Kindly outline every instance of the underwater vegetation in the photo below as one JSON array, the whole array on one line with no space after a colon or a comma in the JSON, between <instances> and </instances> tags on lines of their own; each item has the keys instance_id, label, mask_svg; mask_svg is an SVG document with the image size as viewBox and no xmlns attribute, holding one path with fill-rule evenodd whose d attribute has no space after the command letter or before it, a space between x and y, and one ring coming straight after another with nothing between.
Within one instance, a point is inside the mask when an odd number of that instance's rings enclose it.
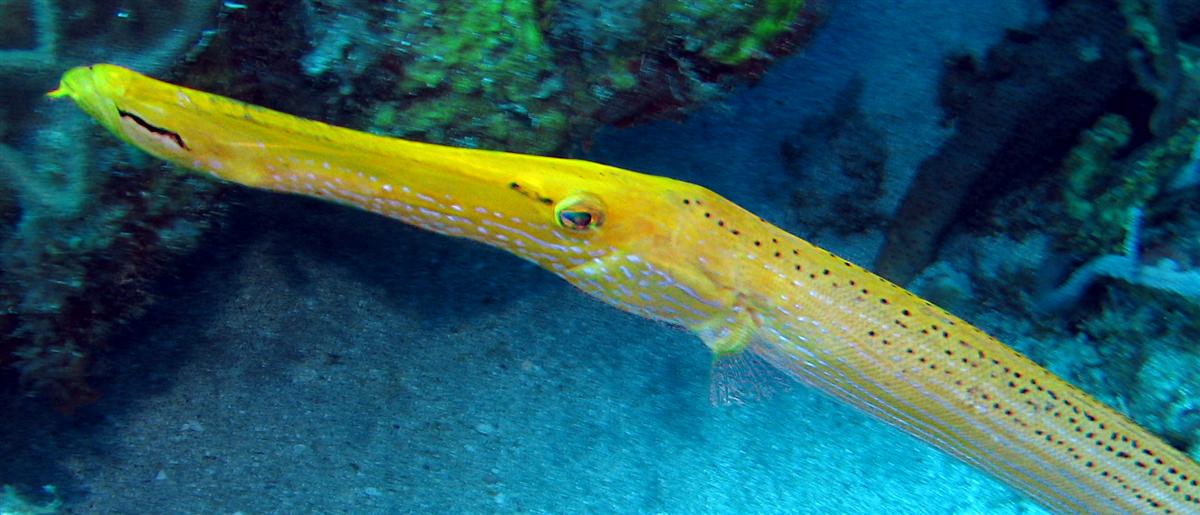
<instances>
[{"instance_id":1,"label":"underwater vegetation","mask_svg":"<svg viewBox=\"0 0 1200 515\"><path fill-rule=\"evenodd\" d=\"M101 64L70 69L50 97L69 97L115 135L154 156L210 176L252 187L307 196L350 205L439 233L481 241L527 259L603 301L630 313L690 330L712 350L716 360L711 396L718 403L763 399L762 383L740 381L748 374L763 374L767 366L861 409L989 473L1056 512L1152 510L1173 513L1200 503L1200 467L1172 446L966 322L859 267L778 228L707 189L673 179L636 173L592 162L432 145L338 128L161 82L116 66Z\"/></svg>"},{"instance_id":2,"label":"underwater vegetation","mask_svg":"<svg viewBox=\"0 0 1200 515\"><path fill-rule=\"evenodd\" d=\"M43 394L65 409L90 401L96 395L84 382L95 349L106 344L113 329L138 314L149 303L148 286L175 256L193 248L220 207L210 185L184 177L156 173L159 167L119 146L95 138L72 112L45 106L39 99L52 77L73 63L107 57L161 72L197 45L217 14L216 2L184 2L165 6L158 2L61 2L41 0L0 2L0 76L4 81L0 111L0 223L0 359L4 393Z\"/></svg>"},{"instance_id":3,"label":"underwater vegetation","mask_svg":"<svg viewBox=\"0 0 1200 515\"><path fill-rule=\"evenodd\" d=\"M463 146L562 154L585 147L595 127L675 116L722 94L730 84L760 75L771 60L804 41L821 16L816 4L767 1L736 12L718 5L623 2L618 10L577 2L408 3L421 11L378 2L189 2L169 4L176 16L194 22L177 31L147 3L8 2L0 10L34 21L9 27L0 40L13 82L0 109L0 235L4 243L0 353L12 393L44 394L67 408L94 397L85 383L100 349L153 298L152 286L218 222L230 198L209 183L165 172L158 165L99 136L75 112L38 101L56 74L72 64L112 60L154 75L296 113L380 133ZM861 84L848 85L828 112L804 121L781 150L795 190L786 192L803 232L819 225L849 236L890 228L878 269L999 337L1195 457L1200 455L1199 298L1200 291L1200 215L1196 194L1200 162L1197 54L1200 42L1200 7L1190 2L1050 0L1043 22L1012 31L984 57L956 56L946 61L940 92L948 138L918 169L896 215L883 208L892 120L863 109ZM805 173L816 165L839 169L843 179L828 191ZM142 45L161 45L162 52L136 51ZM136 20L136 30L108 20Z\"/></svg>"},{"instance_id":4,"label":"underwater vegetation","mask_svg":"<svg viewBox=\"0 0 1200 515\"><path fill-rule=\"evenodd\" d=\"M892 223L875 265L881 273L972 320L978 320L1019 349L1168 438L1179 447L1200 455L1200 384L1194 371L1200 352L1200 252L1197 177L1200 156L1200 4L1188 2L1069 0L1055 3L1040 26L1013 31L980 62L969 56L948 60L941 84L941 101L953 132L939 150L922 163Z\"/></svg>"},{"instance_id":5,"label":"underwater vegetation","mask_svg":"<svg viewBox=\"0 0 1200 515\"><path fill-rule=\"evenodd\" d=\"M951 62L942 83L942 102L955 133L939 152L922 163L896 218L907 222L893 224L876 264L881 273L904 284L929 262L946 228L960 215L988 205L994 193L1029 184L1064 167L1068 185L1062 191L1068 215L1074 223L1051 228L1084 251L1114 250L1123 240L1131 208L1147 203L1191 158L1197 90L1194 33L1200 10L1195 3L1088 0L1060 2L1039 27L1011 32L1004 43L991 50L984 64L966 56Z\"/></svg>"},{"instance_id":6,"label":"underwater vegetation","mask_svg":"<svg viewBox=\"0 0 1200 515\"><path fill-rule=\"evenodd\" d=\"M114 328L136 317L152 299L151 286L178 256L189 254L226 208L217 186L182 175L160 173L161 166L95 135L75 112L43 104L40 98L61 71L78 64L107 61L162 76L187 73L192 82L275 107L377 132L436 142L548 154L563 153L583 143L604 123L630 124L679 114L719 97L732 85L759 76L773 59L798 49L823 19L827 3L781 0L735 6L721 2L622 1L618 7L581 1L516 0L380 2L362 1L156 2L26 0L0 2L0 77L6 81L0 106L0 226L4 269L0 279L0 361L9 391L45 395L66 408L90 401L96 395L85 383L96 350L108 344Z\"/></svg>"},{"instance_id":7,"label":"underwater vegetation","mask_svg":"<svg viewBox=\"0 0 1200 515\"><path fill-rule=\"evenodd\" d=\"M1189 2L1067 0L1049 3L1044 20L1009 32L983 55L952 55L945 61L937 93L948 137L920 163L894 214L882 206L881 172L890 158L884 119L865 114L854 82L841 92L827 113L804 120L780 151L795 180L791 204L802 231L857 235L888 228L874 265L879 273L982 327L1196 456L1200 456L1200 381L1194 371L1200 355L1200 232L1198 175L1200 162L1200 4ZM813 169L833 169L836 181L815 173Z\"/></svg>"},{"instance_id":8,"label":"underwater vegetation","mask_svg":"<svg viewBox=\"0 0 1200 515\"><path fill-rule=\"evenodd\" d=\"M623 0L603 3L579 0L418 1L382 4L361 0L315 4L308 13L318 42L299 59L304 74L337 89L336 100L345 124L383 134L464 146L556 155L577 146L602 124L630 124L666 116L677 116L702 103L718 98L732 84L761 73L770 61L797 48L819 24L828 6L805 0L776 0L738 4L719 2Z\"/></svg>"}]
</instances>

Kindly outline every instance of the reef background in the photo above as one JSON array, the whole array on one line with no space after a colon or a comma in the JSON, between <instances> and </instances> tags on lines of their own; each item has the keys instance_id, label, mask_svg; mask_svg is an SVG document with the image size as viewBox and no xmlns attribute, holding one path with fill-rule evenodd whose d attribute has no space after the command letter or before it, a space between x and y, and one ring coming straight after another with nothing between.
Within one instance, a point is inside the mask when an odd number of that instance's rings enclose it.
<instances>
[{"instance_id":1,"label":"reef background","mask_svg":"<svg viewBox=\"0 0 1200 515\"><path fill-rule=\"evenodd\" d=\"M88 353L87 399L62 416L48 399L81 393L51 379L48 389L15 380L3 405L0 481L35 499L61 498L66 512L583 512L1032 513L1040 511L1001 485L882 424L801 387L750 407L714 408L706 402L709 355L692 337L597 304L532 266L491 249L422 232L378 217L304 199L209 187L103 143L87 147L122 172L100 186L103 211L140 223L128 248L166 259L135 289L160 301L127 324L105 324L105 350ZM681 119L591 134L600 124L639 121L568 98L564 105L586 108L545 140L531 122L555 109L502 111L524 125L514 130L388 132L459 144L565 153L703 184L813 242L884 272L1013 345L1195 454L1200 432L1196 306L1196 163L1194 46L1200 15L1154 2L1076 1L1035 2L841 0L799 53L767 67L733 68L760 80L722 99L720 80L681 106L662 101L631 105L629 112L662 115L709 103ZM380 101L379 67L335 67L386 60L382 44L338 42L365 22L316 10L313 19L329 31L304 53L269 45L273 34L215 30L203 50L184 65L163 66L161 76L307 115L381 131L406 115L393 107L411 92ZM5 137L9 171L74 159L69 138L108 138L83 122L63 133L71 109L36 106L10 120ZM62 256L64 246L40 254L6 249L5 273L11 282L13 255L38 265L21 285L58 284L46 268L75 277L113 278L116 272L85 260L61 269L26 256ZM83 246L100 238L64 238L62 226L23 226L30 204L61 214L61 205L24 201L7 204L11 246L35 234ZM219 27L231 16L278 16L263 5L205 11L196 26ZM64 218L111 232L112 220L78 207ZM251 78L289 77L283 62L319 79L296 84ZM127 255L106 249L98 264L128 264ZM743 52L726 49L707 58L727 66ZM46 335L74 325L43 316ZM583 46L627 44L613 33ZM84 319L112 322L113 314L90 312ZM356 59L318 58L318 48ZM50 299L78 298L50 288ZM604 34L595 26L569 33Z\"/></svg>"}]
</instances>

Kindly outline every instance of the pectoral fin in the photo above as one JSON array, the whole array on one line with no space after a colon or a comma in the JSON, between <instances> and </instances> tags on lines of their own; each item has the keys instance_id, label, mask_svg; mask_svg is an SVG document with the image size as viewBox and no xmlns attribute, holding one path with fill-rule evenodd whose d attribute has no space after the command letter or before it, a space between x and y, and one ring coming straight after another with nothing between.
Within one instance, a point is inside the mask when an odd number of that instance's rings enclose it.
<instances>
[{"instance_id":1,"label":"pectoral fin","mask_svg":"<svg viewBox=\"0 0 1200 515\"><path fill-rule=\"evenodd\" d=\"M759 325L750 311L742 310L729 316L711 320L693 330L714 353L710 381L710 401L715 405L743 404L763 400L788 387L789 379L761 356L763 341L757 336Z\"/></svg>"}]
</instances>

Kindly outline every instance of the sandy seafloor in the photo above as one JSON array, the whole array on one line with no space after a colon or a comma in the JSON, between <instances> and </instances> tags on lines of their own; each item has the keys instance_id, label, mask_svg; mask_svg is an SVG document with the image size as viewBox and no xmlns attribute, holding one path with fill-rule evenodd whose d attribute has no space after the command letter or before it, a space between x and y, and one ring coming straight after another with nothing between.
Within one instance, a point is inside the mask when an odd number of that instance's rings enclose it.
<instances>
[{"instance_id":1,"label":"sandy seafloor","mask_svg":"<svg viewBox=\"0 0 1200 515\"><path fill-rule=\"evenodd\" d=\"M164 300L122 338L99 402L68 418L31 409L7 429L26 431L5 457L6 482L57 484L70 513L96 513L1034 513L1039 510L1005 487L912 438L809 390L797 388L752 406L712 408L707 397L710 357L700 342L682 331L640 319L594 301L532 265L478 244L432 235L380 217L304 199L245 192L233 223L163 287ZM1038 18L1026 2L842 0L832 20L803 53L780 63L760 84L685 120L603 133L591 151L594 160L702 183L770 219L858 262L869 263L881 238L878 233L847 240L823 239L820 229L788 226L788 175L782 171L779 145L856 75L866 80L862 107L888 135L888 191L895 202L915 165L945 137L934 102L938 70L946 51L980 51L999 38L1002 30Z\"/></svg>"}]
</instances>

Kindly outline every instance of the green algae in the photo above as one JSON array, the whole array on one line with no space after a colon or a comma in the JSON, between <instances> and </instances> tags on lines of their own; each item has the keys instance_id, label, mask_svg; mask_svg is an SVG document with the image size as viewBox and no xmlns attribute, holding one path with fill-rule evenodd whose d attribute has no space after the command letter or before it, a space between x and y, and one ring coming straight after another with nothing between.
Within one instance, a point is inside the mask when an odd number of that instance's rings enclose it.
<instances>
[{"instance_id":1,"label":"green algae","mask_svg":"<svg viewBox=\"0 0 1200 515\"><path fill-rule=\"evenodd\" d=\"M356 98L362 118L349 124L366 127L373 132L449 144L539 153L559 153L606 121L629 118L630 113L659 112L658 103L674 111L712 99L728 76L737 76L736 67L774 58L767 50L780 38L817 16L808 11L811 3L797 0L772 0L756 4L713 2L622 2L619 11L580 2L537 0L487 0L480 2L441 2L418 0L386 11L382 19L364 26L387 28L379 37L393 44L379 59L397 72L392 91L377 92L374 99ZM714 65L730 69L713 74Z\"/></svg>"},{"instance_id":2,"label":"green algae","mask_svg":"<svg viewBox=\"0 0 1200 515\"><path fill-rule=\"evenodd\" d=\"M804 0L770 0L759 4L758 7L747 16L749 31L742 35L707 48L704 53L708 57L723 64L736 66L756 58L766 58L766 48L777 38L791 31L809 3ZM719 3L723 6L731 5L726 3Z\"/></svg>"},{"instance_id":3,"label":"green algae","mask_svg":"<svg viewBox=\"0 0 1200 515\"><path fill-rule=\"evenodd\" d=\"M404 53L403 73L395 93L401 102L385 102L376 108L370 120L370 128L376 132L411 136L469 146L482 145L538 152L552 150L558 141L539 142L529 134L534 119L562 117L552 109L531 98L531 93L540 91L543 78L553 73L553 53L542 34L537 2L530 0L491 0L472 3L412 2L398 14L397 33L392 36L409 44ZM414 33L416 27L425 29Z\"/></svg>"},{"instance_id":4,"label":"green algae","mask_svg":"<svg viewBox=\"0 0 1200 515\"><path fill-rule=\"evenodd\" d=\"M1131 222L1130 213L1144 209L1191 160L1196 143L1200 138L1200 119L1192 119L1171 136L1154 142L1124 162L1114 160L1114 156L1128 143L1131 132L1128 122L1118 115L1107 115L1083 135L1080 144L1072 150L1063 166L1067 174L1064 195L1065 209L1072 222L1060 231L1068 237L1076 249L1091 254L1120 253Z\"/></svg>"}]
</instances>

